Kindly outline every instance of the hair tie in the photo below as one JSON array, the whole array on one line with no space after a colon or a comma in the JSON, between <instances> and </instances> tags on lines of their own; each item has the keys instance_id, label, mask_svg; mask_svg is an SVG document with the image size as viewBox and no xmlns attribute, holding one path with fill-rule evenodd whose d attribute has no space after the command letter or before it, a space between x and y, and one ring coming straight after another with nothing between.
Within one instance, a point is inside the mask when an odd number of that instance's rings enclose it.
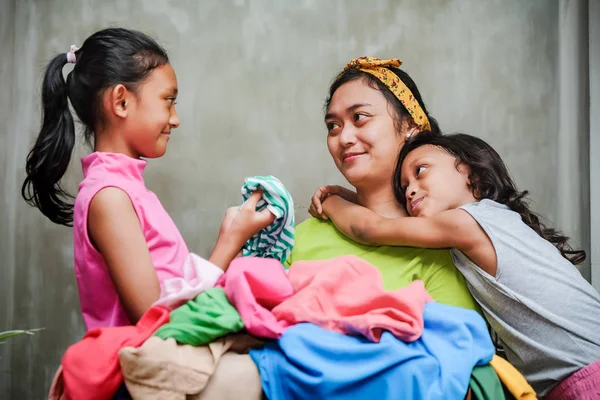
<instances>
[{"instance_id":1,"label":"hair tie","mask_svg":"<svg viewBox=\"0 0 600 400\"><path fill-rule=\"evenodd\" d=\"M71 45L70 50L70 51L66 53L67 61L67 63L70 63L75 64L76 62L76 57L75 52L79 50L79 48L75 45Z\"/></svg>"},{"instance_id":2,"label":"hair tie","mask_svg":"<svg viewBox=\"0 0 600 400\"><path fill-rule=\"evenodd\" d=\"M399 68L403 63L398 59L384 60L372 57L363 56L352 60L345 66L344 71L353 68L370 74L374 76L387 86L391 92L395 95L411 116L415 124L425 130L431 129L428 117L410 90L399 77L387 67Z\"/></svg>"}]
</instances>

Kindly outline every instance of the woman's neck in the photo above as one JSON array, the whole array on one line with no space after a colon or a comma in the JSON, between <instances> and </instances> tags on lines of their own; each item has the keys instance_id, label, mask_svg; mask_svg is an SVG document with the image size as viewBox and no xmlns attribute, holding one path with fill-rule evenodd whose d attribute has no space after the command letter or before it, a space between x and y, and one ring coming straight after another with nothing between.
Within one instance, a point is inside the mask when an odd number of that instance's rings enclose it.
<instances>
[{"instance_id":1,"label":"woman's neck","mask_svg":"<svg viewBox=\"0 0 600 400\"><path fill-rule=\"evenodd\" d=\"M362 190L357 187L357 199L359 204L369 209L379 215L388 218L394 218L407 217L408 215L405 209L399 204L397 202L393 194L392 188L388 186L389 187L383 187L376 189Z\"/></svg>"}]
</instances>

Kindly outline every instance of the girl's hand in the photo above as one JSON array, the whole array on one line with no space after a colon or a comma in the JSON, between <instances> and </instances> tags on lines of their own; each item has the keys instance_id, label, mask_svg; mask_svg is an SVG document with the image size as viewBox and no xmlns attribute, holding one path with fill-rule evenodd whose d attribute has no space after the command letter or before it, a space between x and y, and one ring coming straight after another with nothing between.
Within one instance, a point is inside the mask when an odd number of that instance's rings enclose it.
<instances>
[{"instance_id":1,"label":"girl's hand","mask_svg":"<svg viewBox=\"0 0 600 400\"><path fill-rule=\"evenodd\" d=\"M241 207L232 207L227 209L214 250L209 260L222 269L226 270L233 259L238 256L245 242L251 238L252 236L268 226L275 220L275 216L268 210L256 211L256 207L262 196L263 192L259 190L252 194Z\"/></svg>"},{"instance_id":2,"label":"girl's hand","mask_svg":"<svg viewBox=\"0 0 600 400\"><path fill-rule=\"evenodd\" d=\"M227 210L225 219L232 221L230 222L224 220L224 223L228 223L225 234L227 236L231 235L233 240L240 244L240 249L247 240L275 221L275 216L266 208L261 211L256 211L257 205L263 194L262 190L258 190L251 195L240 208L234 207Z\"/></svg>"},{"instance_id":3,"label":"girl's hand","mask_svg":"<svg viewBox=\"0 0 600 400\"><path fill-rule=\"evenodd\" d=\"M220 228L218 237L217 242L227 235L233 221L239 210L238 206L234 207L230 207L226 210L225 215ZM240 248L240 250L234 258L242 257L242 252Z\"/></svg>"},{"instance_id":4,"label":"girl's hand","mask_svg":"<svg viewBox=\"0 0 600 400\"><path fill-rule=\"evenodd\" d=\"M336 185L320 186L311 199L311 204L308 210L311 216L320 219L325 220L329 219L327 215L323 213L323 209L322 204L325 199L331 195L337 195L352 203L357 203L357 194L349 189Z\"/></svg>"}]
</instances>

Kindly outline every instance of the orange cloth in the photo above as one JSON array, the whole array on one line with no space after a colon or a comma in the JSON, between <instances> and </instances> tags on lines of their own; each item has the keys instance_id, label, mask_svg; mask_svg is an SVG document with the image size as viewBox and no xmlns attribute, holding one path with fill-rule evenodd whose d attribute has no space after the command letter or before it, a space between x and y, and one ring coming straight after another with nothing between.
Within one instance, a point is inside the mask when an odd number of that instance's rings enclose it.
<instances>
[{"instance_id":1,"label":"orange cloth","mask_svg":"<svg viewBox=\"0 0 600 400\"><path fill-rule=\"evenodd\" d=\"M506 360L494 354L490 364L496 372L502 384L506 387L516 400L532 400L537 399L536 393L520 372Z\"/></svg>"}]
</instances>

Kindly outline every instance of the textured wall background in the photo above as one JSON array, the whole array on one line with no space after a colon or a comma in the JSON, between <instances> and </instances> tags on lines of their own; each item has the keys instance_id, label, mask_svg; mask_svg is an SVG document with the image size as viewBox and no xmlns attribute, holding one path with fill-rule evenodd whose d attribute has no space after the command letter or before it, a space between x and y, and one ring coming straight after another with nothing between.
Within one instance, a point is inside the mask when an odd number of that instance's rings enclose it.
<instances>
[{"instance_id":1,"label":"textured wall background","mask_svg":"<svg viewBox=\"0 0 600 400\"><path fill-rule=\"evenodd\" d=\"M43 397L64 350L84 334L73 270L71 230L50 224L37 210L30 209L20 197L25 158L39 126L42 72L48 59L75 44L80 45L89 34L111 25L144 30L167 47L179 79L180 93L178 109L182 122L171 138L167 155L148 164L146 184L155 191L177 224L192 251L205 256L211 251L225 207L240 203L239 190L245 176L270 173L280 178L295 197L299 222L307 217L306 209L314 189L323 183L343 183L327 152L322 107L329 83L348 60L361 55L403 59L405 68L418 83L427 104L446 132L458 130L481 136L496 147L513 172L519 186L530 189L536 210L553 219L558 215L557 161L559 129L559 20L561 3L557 0L438 0L434 1L404 0L341 1L195 0L66 1L0 0L0 191L0 329L46 327L34 337L20 337L0 346L0 398L29 399ZM90 150L80 146L65 180L73 192L82 177L79 158Z\"/></svg>"}]
</instances>

